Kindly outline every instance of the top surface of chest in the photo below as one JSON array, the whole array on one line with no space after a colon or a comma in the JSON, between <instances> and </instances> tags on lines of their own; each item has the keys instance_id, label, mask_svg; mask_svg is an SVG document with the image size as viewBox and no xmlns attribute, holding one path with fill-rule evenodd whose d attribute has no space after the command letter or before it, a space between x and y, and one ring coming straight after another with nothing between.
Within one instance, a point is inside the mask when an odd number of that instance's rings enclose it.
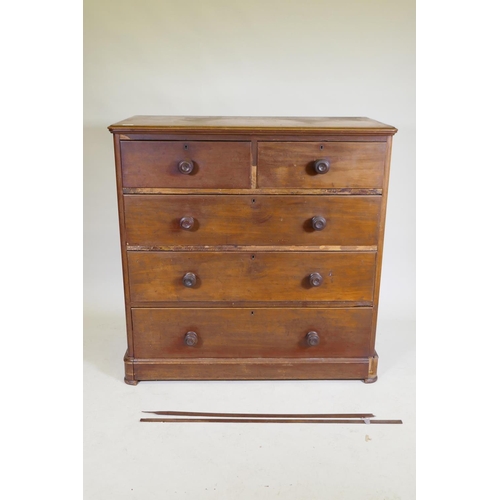
<instances>
[{"instance_id":1,"label":"top surface of chest","mask_svg":"<svg viewBox=\"0 0 500 500\"><path fill-rule=\"evenodd\" d=\"M109 126L109 130L113 132L167 132L178 131L192 133L274 133L292 134L303 133L381 135L392 135L397 132L396 128L366 117L235 117L181 116L153 116L137 115Z\"/></svg>"}]
</instances>

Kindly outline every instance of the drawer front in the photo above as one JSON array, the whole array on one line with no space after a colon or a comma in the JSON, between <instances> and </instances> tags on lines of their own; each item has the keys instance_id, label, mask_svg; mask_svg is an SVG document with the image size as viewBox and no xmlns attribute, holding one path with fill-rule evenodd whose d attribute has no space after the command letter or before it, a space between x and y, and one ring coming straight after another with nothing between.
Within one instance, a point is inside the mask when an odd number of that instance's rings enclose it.
<instances>
[{"instance_id":1,"label":"drawer front","mask_svg":"<svg viewBox=\"0 0 500 500\"><path fill-rule=\"evenodd\" d=\"M206 196L126 195L125 200L125 212L127 243L132 246L218 245L290 245L317 246L321 245L354 246L372 246L377 244L379 218L381 203L381 196L270 196L224 195Z\"/></svg>"},{"instance_id":2,"label":"drawer front","mask_svg":"<svg viewBox=\"0 0 500 500\"><path fill-rule=\"evenodd\" d=\"M302 188L382 188L386 150L385 142L275 142L258 142L258 187L263 188L279 187ZM315 164L316 160L327 160L329 164L328 170L322 174L316 171ZM319 165L318 170L323 170Z\"/></svg>"},{"instance_id":3,"label":"drawer front","mask_svg":"<svg viewBox=\"0 0 500 500\"><path fill-rule=\"evenodd\" d=\"M169 141L121 141L122 177L123 187L148 188L160 188L164 187L183 188L250 188L251 164L251 142ZM186 173L181 173L182 168Z\"/></svg>"},{"instance_id":4,"label":"drawer front","mask_svg":"<svg viewBox=\"0 0 500 500\"><path fill-rule=\"evenodd\" d=\"M372 316L372 308L326 309L187 309L134 308L132 312L134 331L134 355L138 358L173 358L236 357L240 358L257 357L365 357L371 355L369 351ZM315 345L311 338L315 338L320 342Z\"/></svg>"},{"instance_id":5,"label":"drawer front","mask_svg":"<svg viewBox=\"0 0 500 500\"><path fill-rule=\"evenodd\" d=\"M375 252L330 252L299 252L295 253L261 252L129 252L128 259L130 293L132 302L191 301L347 301L365 302L373 300ZM310 281L322 282L319 286L313 286ZM315 276L317 272L321 277Z\"/></svg>"}]
</instances>

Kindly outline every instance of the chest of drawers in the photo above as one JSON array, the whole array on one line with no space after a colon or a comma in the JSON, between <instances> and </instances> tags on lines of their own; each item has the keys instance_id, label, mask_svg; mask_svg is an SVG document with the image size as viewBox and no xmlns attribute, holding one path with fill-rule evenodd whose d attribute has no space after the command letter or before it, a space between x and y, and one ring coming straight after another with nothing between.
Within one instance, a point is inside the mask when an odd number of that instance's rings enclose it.
<instances>
[{"instance_id":1,"label":"chest of drawers","mask_svg":"<svg viewBox=\"0 0 500 500\"><path fill-rule=\"evenodd\" d=\"M377 377L375 342L391 146L395 128L367 118L300 118L136 116L110 126L114 140L128 347L125 356L125 382L136 385L139 380L240 379L358 379L373 383Z\"/></svg>"}]
</instances>

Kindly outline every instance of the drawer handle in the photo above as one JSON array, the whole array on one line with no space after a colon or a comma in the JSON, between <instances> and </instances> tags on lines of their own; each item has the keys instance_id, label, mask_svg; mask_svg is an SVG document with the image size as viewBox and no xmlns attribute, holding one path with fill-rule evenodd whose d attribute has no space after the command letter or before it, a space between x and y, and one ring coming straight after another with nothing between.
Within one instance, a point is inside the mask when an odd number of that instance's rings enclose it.
<instances>
[{"instance_id":1,"label":"drawer handle","mask_svg":"<svg viewBox=\"0 0 500 500\"><path fill-rule=\"evenodd\" d=\"M180 162L179 161L178 167L179 171L183 174L188 175L192 173L194 169L194 165L192 161L190 160L184 160Z\"/></svg>"},{"instance_id":2,"label":"drawer handle","mask_svg":"<svg viewBox=\"0 0 500 500\"><path fill-rule=\"evenodd\" d=\"M184 340L185 345L192 347L196 345L198 341L198 337L196 332L192 331L188 331L185 335Z\"/></svg>"},{"instance_id":3,"label":"drawer handle","mask_svg":"<svg viewBox=\"0 0 500 500\"><path fill-rule=\"evenodd\" d=\"M183 278L183 282L184 286L188 287L192 287L196 285L196 280L197 282L196 276L195 274L191 272L187 272L184 276Z\"/></svg>"},{"instance_id":4,"label":"drawer handle","mask_svg":"<svg viewBox=\"0 0 500 500\"><path fill-rule=\"evenodd\" d=\"M315 272L310 274L309 279L310 285L313 287L318 287L323 283L323 279L321 275L319 273Z\"/></svg>"},{"instance_id":5,"label":"drawer handle","mask_svg":"<svg viewBox=\"0 0 500 500\"><path fill-rule=\"evenodd\" d=\"M315 231L319 231L323 230L326 226L326 220L324 217L320 216L316 216L311 219L312 226Z\"/></svg>"},{"instance_id":6,"label":"drawer handle","mask_svg":"<svg viewBox=\"0 0 500 500\"><path fill-rule=\"evenodd\" d=\"M309 346L316 346L319 344L320 340L319 334L318 333L314 331L311 331L307 333L306 337L306 341Z\"/></svg>"},{"instance_id":7,"label":"drawer handle","mask_svg":"<svg viewBox=\"0 0 500 500\"><path fill-rule=\"evenodd\" d=\"M193 228L194 224L194 218L190 216L186 216L181 218L179 223L181 228L187 230L189 230Z\"/></svg>"},{"instance_id":8,"label":"drawer handle","mask_svg":"<svg viewBox=\"0 0 500 500\"><path fill-rule=\"evenodd\" d=\"M324 174L328 172L330 168L330 161L326 159L317 159L314 163L314 168L317 174Z\"/></svg>"}]
</instances>

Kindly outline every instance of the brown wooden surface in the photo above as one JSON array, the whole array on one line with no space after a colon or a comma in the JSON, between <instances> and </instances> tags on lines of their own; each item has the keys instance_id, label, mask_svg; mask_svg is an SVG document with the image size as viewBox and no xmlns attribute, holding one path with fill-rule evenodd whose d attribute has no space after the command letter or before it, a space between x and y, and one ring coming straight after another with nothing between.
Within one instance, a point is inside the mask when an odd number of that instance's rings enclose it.
<instances>
[{"instance_id":1,"label":"brown wooden surface","mask_svg":"<svg viewBox=\"0 0 500 500\"><path fill-rule=\"evenodd\" d=\"M381 188L383 183L384 164L386 156L386 143L380 142L355 143L350 142L258 142L257 184L258 188L278 188L282 187L297 188ZM330 170L324 174L317 174L314 168L314 161L322 158L330 160Z\"/></svg>"},{"instance_id":2,"label":"brown wooden surface","mask_svg":"<svg viewBox=\"0 0 500 500\"><path fill-rule=\"evenodd\" d=\"M175 187L192 189L199 188L249 188L251 175L251 142L235 142L187 141L121 141L121 148L123 179L123 187L148 188ZM178 168L179 163L187 158L194 163L194 170L192 174L186 175L181 173Z\"/></svg>"},{"instance_id":3,"label":"brown wooden surface","mask_svg":"<svg viewBox=\"0 0 500 500\"><path fill-rule=\"evenodd\" d=\"M392 137L389 137L388 139L384 170L384 183L383 187L384 191L384 195L382 201L378 239L378 250L377 254L375 278L374 297L374 313L372 323L372 334L370 342L370 348L374 350L377 325L378 308L380 293L380 287L382 271L382 264L385 228L388 192L392 145Z\"/></svg>"},{"instance_id":4,"label":"brown wooden surface","mask_svg":"<svg viewBox=\"0 0 500 500\"><path fill-rule=\"evenodd\" d=\"M361 379L370 383L377 379L377 356L374 350L392 136L397 129L367 118L221 117L156 117L136 116L108 127L114 134L128 338L128 350L125 359L125 381L131 385L141 380ZM315 216L326 218L324 230L308 232L308 222ZM327 159L331 166L325 175L314 172L314 160ZM194 172L186 176L178 171L178 163L186 159L194 163ZM319 272L323 282L318 288L309 286L309 274ZM320 344L308 347L306 333L318 332ZM196 286L183 286L183 276L190 272L196 275ZM178 223L183 216L189 230L181 229ZM191 347L185 344L186 332L191 332ZM315 213L302 215L302 226L296 220L309 209ZM194 227L190 228L190 217L194 217Z\"/></svg>"},{"instance_id":5,"label":"brown wooden surface","mask_svg":"<svg viewBox=\"0 0 500 500\"><path fill-rule=\"evenodd\" d=\"M365 379L368 374L369 358L287 358L208 358L186 359L173 358L171 359L135 359L134 364L134 375L136 380L273 380L354 379Z\"/></svg>"},{"instance_id":6,"label":"brown wooden surface","mask_svg":"<svg viewBox=\"0 0 500 500\"><path fill-rule=\"evenodd\" d=\"M168 309L142 308L132 310L135 338L134 352L137 357L144 358L265 357L364 357L374 354L369 352L369 340L371 332L372 308L332 309L267 309L263 308L249 309ZM198 341L192 348L184 344L184 337L189 330L197 333ZM317 331L320 340L319 344L312 347L307 345L306 336L311 331Z\"/></svg>"},{"instance_id":7,"label":"brown wooden surface","mask_svg":"<svg viewBox=\"0 0 500 500\"><path fill-rule=\"evenodd\" d=\"M122 179L120 146L120 142L115 134L113 138L115 159L115 168L117 195L118 213L120 237L121 260L124 296L125 314L127 337L127 342L128 352L133 356L133 330L131 314L130 301L129 274L128 270L127 249L125 234L125 221L124 200L122 192L123 188ZM130 371L130 367L126 367L126 371Z\"/></svg>"},{"instance_id":8,"label":"brown wooden surface","mask_svg":"<svg viewBox=\"0 0 500 500\"><path fill-rule=\"evenodd\" d=\"M353 301L372 300L375 259L375 253L342 253L302 252L282 254L262 252L258 253L174 252L129 252L128 256L131 297L132 301L229 301L248 300L271 301ZM197 275L197 285L191 288L184 287L181 280L187 271ZM309 274L319 271L325 282L319 287L309 287Z\"/></svg>"},{"instance_id":9,"label":"brown wooden surface","mask_svg":"<svg viewBox=\"0 0 500 500\"><path fill-rule=\"evenodd\" d=\"M201 116L160 116L136 115L109 126L109 131L123 133L127 131L140 132L180 130L190 134L202 132L209 132L220 131L228 133L239 133L264 131L275 134L289 131L294 132L340 134L375 134L392 135L398 130L391 126L366 117L277 117Z\"/></svg>"},{"instance_id":10,"label":"brown wooden surface","mask_svg":"<svg viewBox=\"0 0 500 500\"><path fill-rule=\"evenodd\" d=\"M347 419L358 418L372 418L376 416L371 413L325 413L321 414L301 413L297 414L287 413L282 414L276 413L236 413L214 412L179 411L166 411L160 410L158 411L145 411L141 412L144 413L167 416L201 417L222 417L239 418L243 417L250 418L285 418L289 419L294 418L306 418L310 419L315 418L343 418Z\"/></svg>"},{"instance_id":11,"label":"brown wooden surface","mask_svg":"<svg viewBox=\"0 0 500 500\"><path fill-rule=\"evenodd\" d=\"M192 196L140 195L126 195L124 199L125 205L126 237L128 246L197 245L297 245L318 246L322 245L369 246L376 245L378 238L378 222L382 198L378 196L337 197L333 196L232 196L214 195ZM312 228L312 219L315 215L326 218L326 227L318 232ZM194 226L188 230L181 228L180 222L183 217L194 217Z\"/></svg>"},{"instance_id":12,"label":"brown wooden surface","mask_svg":"<svg viewBox=\"0 0 500 500\"><path fill-rule=\"evenodd\" d=\"M284 424L355 424L360 425L383 424L402 424L402 420L370 420L368 423L363 420L353 419L277 419L227 418L141 418L139 422L158 423L242 423L248 423L253 424L257 423L261 424L265 423Z\"/></svg>"}]
</instances>

